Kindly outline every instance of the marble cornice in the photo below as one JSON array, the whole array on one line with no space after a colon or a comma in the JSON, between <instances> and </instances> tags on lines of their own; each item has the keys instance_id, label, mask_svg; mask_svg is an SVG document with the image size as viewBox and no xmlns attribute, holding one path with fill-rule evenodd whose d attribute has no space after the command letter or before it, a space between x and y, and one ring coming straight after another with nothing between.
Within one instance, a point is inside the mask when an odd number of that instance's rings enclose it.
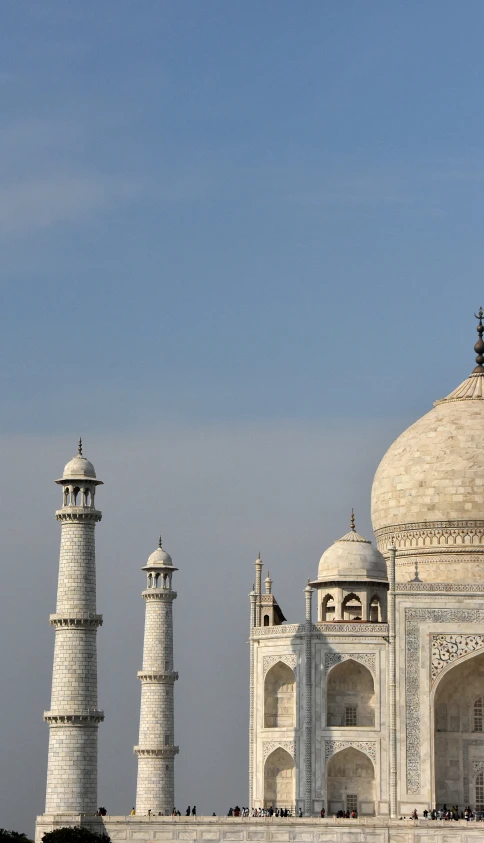
<instances>
[{"instance_id":1,"label":"marble cornice","mask_svg":"<svg viewBox=\"0 0 484 843\"><path fill-rule=\"evenodd\" d=\"M375 533L378 549L382 552L387 552L394 543L397 548L399 557L416 554L433 555L447 553L449 549L460 554L464 552L469 553L482 553L484 545L484 520L469 519L468 520L416 522L389 526L378 529Z\"/></svg>"}]
</instances>

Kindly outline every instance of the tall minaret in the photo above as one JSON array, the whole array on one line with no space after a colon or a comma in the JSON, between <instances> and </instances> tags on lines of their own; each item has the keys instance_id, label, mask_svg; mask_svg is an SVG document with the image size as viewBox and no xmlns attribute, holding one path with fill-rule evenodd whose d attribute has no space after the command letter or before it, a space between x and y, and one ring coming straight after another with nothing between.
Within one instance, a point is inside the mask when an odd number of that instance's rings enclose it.
<instances>
[{"instance_id":1,"label":"tall minaret","mask_svg":"<svg viewBox=\"0 0 484 843\"><path fill-rule=\"evenodd\" d=\"M50 712L44 712L44 719L49 723L49 744L45 814L67 813L72 814L95 813L97 806L97 739L98 725L105 717L97 707L97 666L96 643L97 628L102 624L102 616L96 613L95 526L102 516L94 506L96 486L103 483L98 480L93 466L82 454L82 443L79 439L78 454L65 466L62 478L56 481L62 488L62 508L56 512L56 518L62 525L56 613L50 616L50 623L55 629L55 644Z\"/></svg>"},{"instance_id":2,"label":"tall minaret","mask_svg":"<svg viewBox=\"0 0 484 843\"><path fill-rule=\"evenodd\" d=\"M179 674L173 670L173 625L172 604L177 595L172 589L172 573L178 569L174 567L170 555L163 550L160 536L158 547L150 556L146 565L141 569L147 572L147 589L141 593L146 602L143 660L143 670L137 673L141 683L141 699L139 745L133 748L138 757L138 770L136 808L137 814L147 814L150 809L152 813L170 815L175 804L174 793L174 758L180 749L174 743L174 683Z\"/></svg>"}]
</instances>

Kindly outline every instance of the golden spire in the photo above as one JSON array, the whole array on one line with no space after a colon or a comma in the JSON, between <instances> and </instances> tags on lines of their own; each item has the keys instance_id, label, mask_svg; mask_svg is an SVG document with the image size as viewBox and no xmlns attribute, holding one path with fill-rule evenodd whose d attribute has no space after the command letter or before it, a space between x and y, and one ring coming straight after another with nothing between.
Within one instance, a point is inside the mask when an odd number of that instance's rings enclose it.
<instances>
[{"instance_id":1,"label":"golden spire","mask_svg":"<svg viewBox=\"0 0 484 843\"><path fill-rule=\"evenodd\" d=\"M351 514L350 524L352 532L356 532L355 527L355 520L354 511L352 507Z\"/></svg>"}]
</instances>

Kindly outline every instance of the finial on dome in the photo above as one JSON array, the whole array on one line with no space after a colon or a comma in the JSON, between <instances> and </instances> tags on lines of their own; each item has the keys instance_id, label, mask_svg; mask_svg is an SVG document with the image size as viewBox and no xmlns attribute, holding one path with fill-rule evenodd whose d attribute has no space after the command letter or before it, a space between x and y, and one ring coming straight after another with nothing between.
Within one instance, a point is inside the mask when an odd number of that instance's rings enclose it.
<instances>
[{"instance_id":1,"label":"finial on dome","mask_svg":"<svg viewBox=\"0 0 484 843\"><path fill-rule=\"evenodd\" d=\"M354 510L352 507L351 514L350 524L352 532L356 532L355 527L355 521Z\"/></svg>"},{"instance_id":2,"label":"finial on dome","mask_svg":"<svg viewBox=\"0 0 484 843\"><path fill-rule=\"evenodd\" d=\"M82 439L80 436L78 444L78 455L81 456L82 456Z\"/></svg>"},{"instance_id":3,"label":"finial on dome","mask_svg":"<svg viewBox=\"0 0 484 843\"><path fill-rule=\"evenodd\" d=\"M475 345L474 349L477 355L476 360L477 366L474 368L473 373L484 373L484 341L483 339L484 327L482 322L484 315L482 307L480 307L478 314L474 314L475 318L479 320L479 323L477 327L477 331L479 335L479 339Z\"/></svg>"},{"instance_id":4,"label":"finial on dome","mask_svg":"<svg viewBox=\"0 0 484 843\"><path fill-rule=\"evenodd\" d=\"M159 542L158 545L159 549L162 549L162 538L160 534L159 538Z\"/></svg>"}]
</instances>

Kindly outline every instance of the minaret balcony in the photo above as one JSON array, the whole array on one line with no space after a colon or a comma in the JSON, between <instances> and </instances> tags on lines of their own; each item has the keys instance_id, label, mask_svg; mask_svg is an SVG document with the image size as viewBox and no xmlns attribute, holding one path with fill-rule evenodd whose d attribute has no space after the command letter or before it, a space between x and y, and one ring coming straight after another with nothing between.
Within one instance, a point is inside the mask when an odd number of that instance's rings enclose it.
<instances>
[{"instance_id":1,"label":"minaret balcony","mask_svg":"<svg viewBox=\"0 0 484 843\"><path fill-rule=\"evenodd\" d=\"M51 725L96 725L104 720L104 712L96 709L88 709L84 711L75 713L68 713L60 711L45 711L43 719Z\"/></svg>"},{"instance_id":2,"label":"minaret balcony","mask_svg":"<svg viewBox=\"0 0 484 843\"><path fill-rule=\"evenodd\" d=\"M68 505L59 510L56 511L56 520L60 521L97 522L102 519L102 512L92 507L84 506L72 506Z\"/></svg>"},{"instance_id":3,"label":"minaret balcony","mask_svg":"<svg viewBox=\"0 0 484 843\"><path fill-rule=\"evenodd\" d=\"M149 683L151 682L172 683L178 679L178 671L164 671L146 670L142 670L137 673L138 678L143 682Z\"/></svg>"},{"instance_id":4,"label":"minaret balcony","mask_svg":"<svg viewBox=\"0 0 484 843\"><path fill-rule=\"evenodd\" d=\"M167 588L162 588L150 587L142 592L142 598L149 600L159 600L172 601L177 598L177 592Z\"/></svg>"},{"instance_id":5,"label":"minaret balcony","mask_svg":"<svg viewBox=\"0 0 484 843\"><path fill-rule=\"evenodd\" d=\"M97 628L103 624L103 617L102 615L90 612L70 612L69 615L59 614L54 613L50 614L49 621L52 626L57 627L78 627Z\"/></svg>"},{"instance_id":6,"label":"minaret balcony","mask_svg":"<svg viewBox=\"0 0 484 843\"><path fill-rule=\"evenodd\" d=\"M144 756L172 758L179 753L179 746L164 746L147 748L139 746L135 746L133 752L139 756Z\"/></svg>"}]
</instances>

